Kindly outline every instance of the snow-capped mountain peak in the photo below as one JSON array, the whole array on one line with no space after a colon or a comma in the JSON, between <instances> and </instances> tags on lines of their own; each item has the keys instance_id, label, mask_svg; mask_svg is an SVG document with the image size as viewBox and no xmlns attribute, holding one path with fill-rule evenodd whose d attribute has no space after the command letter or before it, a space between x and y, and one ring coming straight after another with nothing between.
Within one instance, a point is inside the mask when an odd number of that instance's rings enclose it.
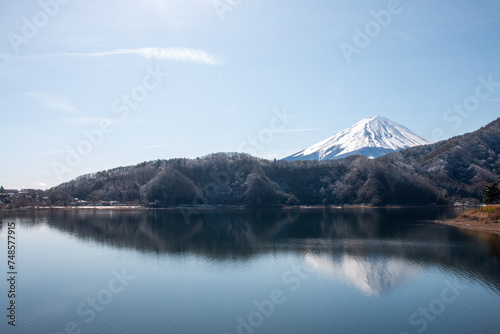
<instances>
[{"instance_id":1,"label":"snow-capped mountain peak","mask_svg":"<svg viewBox=\"0 0 500 334\"><path fill-rule=\"evenodd\" d=\"M283 159L288 161L299 160L313 160L336 159L358 154L366 156L370 158L376 158L383 155L406 148L421 145L429 144L429 141L417 135L407 128L386 118L379 116L366 118L335 135L309 147L297 153Z\"/></svg>"}]
</instances>

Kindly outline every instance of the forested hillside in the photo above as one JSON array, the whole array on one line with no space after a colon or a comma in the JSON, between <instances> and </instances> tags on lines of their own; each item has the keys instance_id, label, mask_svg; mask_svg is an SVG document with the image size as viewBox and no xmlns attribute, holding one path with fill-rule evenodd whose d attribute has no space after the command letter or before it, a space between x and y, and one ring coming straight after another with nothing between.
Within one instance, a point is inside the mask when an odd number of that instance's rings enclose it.
<instances>
[{"instance_id":1,"label":"forested hillside","mask_svg":"<svg viewBox=\"0 0 500 334\"><path fill-rule=\"evenodd\" d=\"M218 153L195 159L176 159L151 161L128 167L121 167L84 176L50 189L46 193L53 202L76 198L92 202L107 201L130 202L153 206L197 205L206 204L252 205L345 204L371 204L375 205L449 203L455 200L482 200L485 186L495 181L500 173L500 118L477 131L434 144L410 148L372 160L361 156L354 156L344 159L320 161L270 161L239 153Z\"/></svg>"}]
</instances>

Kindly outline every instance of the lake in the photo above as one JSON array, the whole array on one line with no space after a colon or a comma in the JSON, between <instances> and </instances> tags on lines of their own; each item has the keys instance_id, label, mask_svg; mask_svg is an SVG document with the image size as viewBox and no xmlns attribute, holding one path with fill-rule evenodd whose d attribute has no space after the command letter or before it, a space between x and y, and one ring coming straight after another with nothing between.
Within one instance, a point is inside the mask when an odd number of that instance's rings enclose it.
<instances>
[{"instance_id":1,"label":"lake","mask_svg":"<svg viewBox=\"0 0 500 334\"><path fill-rule=\"evenodd\" d=\"M252 209L226 208L151 210L72 210L0 212L0 237L4 279L0 285L3 315L0 333L176 333L396 333L500 333L500 237L434 224L432 220L456 217L463 209L446 207L389 209L353 208ZM15 271L16 328L8 325L9 301L7 297L10 288L7 247L8 225L13 223L16 238Z\"/></svg>"}]
</instances>

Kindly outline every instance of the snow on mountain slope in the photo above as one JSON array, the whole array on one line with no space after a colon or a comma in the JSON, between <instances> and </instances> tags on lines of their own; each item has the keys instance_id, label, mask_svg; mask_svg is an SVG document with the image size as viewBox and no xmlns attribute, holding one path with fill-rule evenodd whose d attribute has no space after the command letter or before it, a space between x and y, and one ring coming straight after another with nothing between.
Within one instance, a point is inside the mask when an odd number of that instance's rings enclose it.
<instances>
[{"instance_id":1,"label":"snow on mountain slope","mask_svg":"<svg viewBox=\"0 0 500 334\"><path fill-rule=\"evenodd\" d=\"M288 161L301 160L313 160L336 159L346 157L352 155L363 155L373 159L383 155L406 148L421 145L430 144L431 142L417 135L407 128L386 118L379 116L364 119L335 135L283 159Z\"/></svg>"}]
</instances>

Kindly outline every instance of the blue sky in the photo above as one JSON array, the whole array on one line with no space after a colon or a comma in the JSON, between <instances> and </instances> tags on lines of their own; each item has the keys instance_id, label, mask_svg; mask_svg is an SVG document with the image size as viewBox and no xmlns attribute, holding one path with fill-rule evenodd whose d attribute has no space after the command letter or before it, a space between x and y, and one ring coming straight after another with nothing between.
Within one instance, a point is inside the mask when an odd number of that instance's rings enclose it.
<instances>
[{"instance_id":1,"label":"blue sky","mask_svg":"<svg viewBox=\"0 0 500 334\"><path fill-rule=\"evenodd\" d=\"M500 113L500 2L496 0L343 1L235 0L119 0L91 1L71 0L14 1L0 0L0 7L0 129L2 136L0 147L0 185L9 188L48 188L86 173L157 159L181 157L193 158L220 151L244 151L266 158L282 158L330 136L366 117L381 115L406 126L427 139L438 140L473 131L497 118Z\"/></svg>"}]
</instances>

